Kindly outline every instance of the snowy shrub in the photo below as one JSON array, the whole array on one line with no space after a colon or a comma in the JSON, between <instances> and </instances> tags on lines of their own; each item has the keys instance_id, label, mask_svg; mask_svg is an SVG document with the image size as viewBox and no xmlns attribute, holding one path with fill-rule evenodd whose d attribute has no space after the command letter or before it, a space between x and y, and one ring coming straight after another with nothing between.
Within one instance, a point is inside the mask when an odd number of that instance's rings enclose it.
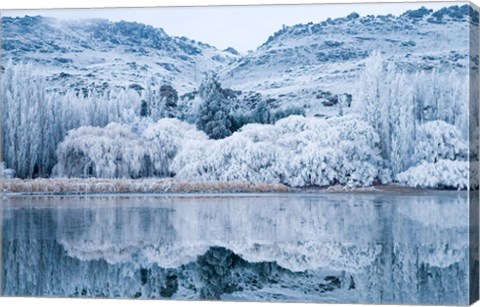
<instances>
[{"instance_id":1,"label":"snowy shrub","mask_svg":"<svg viewBox=\"0 0 480 307\"><path fill-rule=\"evenodd\" d=\"M376 146L378 142L378 136L366 123L353 116L329 119L307 118L300 116L291 116L272 125L249 124L231 136L219 141L197 142L191 142L183 148L173 161L171 169L178 179L215 180L227 181L242 180L254 182L279 183L300 187L316 185L325 185L338 183L354 186L371 185L378 174L380 159Z\"/></svg>"},{"instance_id":2,"label":"snowy shrub","mask_svg":"<svg viewBox=\"0 0 480 307\"><path fill-rule=\"evenodd\" d=\"M300 154L289 155L291 158L289 163L285 163L288 161L283 161L284 163L283 167L286 171L281 180L292 186L302 186L306 185L310 186L314 185L323 186L328 185L335 181L337 173L334 166L337 163L334 148L318 148L318 144L310 144L305 147Z\"/></svg>"},{"instance_id":3,"label":"snowy shrub","mask_svg":"<svg viewBox=\"0 0 480 307\"><path fill-rule=\"evenodd\" d=\"M469 179L469 162L463 161L440 160L435 163L423 163L397 175L397 181L412 187L427 188L460 189L467 189L469 185L468 181Z\"/></svg>"},{"instance_id":4,"label":"snowy shrub","mask_svg":"<svg viewBox=\"0 0 480 307\"><path fill-rule=\"evenodd\" d=\"M462 140L461 133L456 127L441 120L428 122L418 127L417 132L415 150L415 160L419 162L425 161L430 162L436 162L443 159L454 160L466 160L468 155L468 147L465 141Z\"/></svg>"},{"instance_id":5,"label":"snowy shrub","mask_svg":"<svg viewBox=\"0 0 480 307\"><path fill-rule=\"evenodd\" d=\"M414 147L415 151L413 159L418 164L410 168L396 176L397 181L412 187L429 188L458 189L468 189L469 174L468 149L466 142L462 139L461 132L456 127L441 120L437 120L424 123L417 128L416 142Z\"/></svg>"},{"instance_id":6,"label":"snowy shrub","mask_svg":"<svg viewBox=\"0 0 480 307\"><path fill-rule=\"evenodd\" d=\"M281 168L288 170L282 182L294 186L341 184L352 186L360 186L371 185L377 176L381 161L377 148L378 144L378 136L369 125L353 116L331 118L326 120L313 118L292 117L279 121L278 124L284 132L279 142L286 148L292 148L291 157L284 161L285 166Z\"/></svg>"},{"instance_id":7,"label":"snowy shrub","mask_svg":"<svg viewBox=\"0 0 480 307\"><path fill-rule=\"evenodd\" d=\"M274 174L274 169L272 163L275 159L275 148L264 143L254 143L248 138L236 132L234 135L225 139L207 143L192 143L195 145L185 146L184 148L175 159L172 165L173 172L177 174L176 178L182 178L188 180L192 180L196 179L214 181L214 180L227 181L243 181L273 183L278 183Z\"/></svg>"},{"instance_id":8,"label":"snowy shrub","mask_svg":"<svg viewBox=\"0 0 480 307\"><path fill-rule=\"evenodd\" d=\"M198 162L208 157L210 150L215 142L216 141L211 140L201 141L196 140L192 140L189 142L184 143L183 147L175 157L171 164L170 169L171 173L178 178L184 178L188 180L202 179L202 175L207 171L204 165Z\"/></svg>"}]
</instances>

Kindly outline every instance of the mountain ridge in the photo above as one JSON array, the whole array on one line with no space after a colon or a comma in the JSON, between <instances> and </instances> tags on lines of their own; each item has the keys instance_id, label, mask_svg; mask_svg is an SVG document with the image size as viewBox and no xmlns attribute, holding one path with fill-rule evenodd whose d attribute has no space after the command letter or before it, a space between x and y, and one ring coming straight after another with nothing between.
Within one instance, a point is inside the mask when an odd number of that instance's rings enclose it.
<instances>
[{"instance_id":1,"label":"mountain ridge","mask_svg":"<svg viewBox=\"0 0 480 307\"><path fill-rule=\"evenodd\" d=\"M416 10L409 10L398 16L389 15L363 16L353 12L344 17L283 27L272 35L254 51L243 55L231 47L221 51L213 46L184 37L170 36L162 29L136 22L114 22L103 19L88 19L77 21L66 21L42 16L2 17L2 48L5 58L11 58L15 62L33 61L44 67L44 73L58 89L79 89L114 87L143 89L149 76L163 83L172 84L181 95L188 95L197 89L204 73L214 71L218 73L223 84L227 87L245 92L259 93L267 99L276 101L277 105L307 108L309 114L328 114L330 109L325 107L322 93L329 92L333 94L351 93L351 85L363 67L363 62L373 51L378 50L402 69L413 71L451 69L466 69L468 65L468 41L458 41L459 35L468 39L469 23L478 24L478 14L469 4L448 6L435 11L422 7Z\"/></svg>"}]
</instances>

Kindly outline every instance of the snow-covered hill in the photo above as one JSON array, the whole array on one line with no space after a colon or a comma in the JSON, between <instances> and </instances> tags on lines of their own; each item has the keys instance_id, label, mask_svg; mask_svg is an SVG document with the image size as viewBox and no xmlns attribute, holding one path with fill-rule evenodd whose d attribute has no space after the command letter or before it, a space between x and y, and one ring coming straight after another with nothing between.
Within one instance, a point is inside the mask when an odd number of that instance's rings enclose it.
<instances>
[{"instance_id":1,"label":"snow-covered hill","mask_svg":"<svg viewBox=\"0 0 480 307\"><path fill-rule=\"evenodd\" d=\"M364 61L373 51L378 50L399 67L407 71L461 69L466 71L468 64L469 15L474 13L467 4L463 6L453 6L434 12L425 8L406 12L400 16L360 16L356 13L352 13L346 17L315 23L301 24L283 28L274 34L254 52L247 55L237 62L232 64L231 68L224 78L229 86L243 90L255 90L275 100L309 109L313 112L328 113L328 106L336 103L335 95L344 93L355 94L354 86L359 72L364 68ZM478 14L471 21L478 24Z\"/></svg>"},{"instance_id":2,"label":"snow-covered hill","mask_svg":"<svg viewBox=\"0 0 480 307\"><path fill-rule=\"evenodd\" d=\"M183 37L169 36L163 29L132 22L111 22L99 19L72 21L63 21L45 17L2 18L2 61L11 57L15 61L32 61L41 65L48 78L57 89L73 88L77 90L114 87L141 89L146 87L147 77L152 76L160 82L170 82L181 95L190 93L198 87L204 72L213 70L220 74L223 86L242 91L240 99L254 103L259 92L275 109L294 106L304 108L308 115L323 115L336 114L337 95L346 93L353 94L355 82L359 72L363 68L365 58L375 50L379 50L405 70L466 69L468 62L469 15L475 12L467 5L444 8L435 12L424 8L406 12L400 16L360 16L356 13L337 19L285 27L274 34L255 51L243 56L231 48L221 51L212 46ZM469 22L478 23L478 14L471 17Z\"/></svg>"},{"instance_id":3,"label":"snow-covered hill","mask_svg":"<svg viewBox=\"0 0 480 307\"><path fill-rule=\"evenodd\" d=\"M2 39L3 59L11 58L15 61L30 61L40 64L49 79L59 88L74 88L78 90L85 88L128 87L140 89L145 87L146 77L150 76L171 83L181 92L191 91L201 80L203 71L220 70L238 57L229 50L221 51L209 45L182 37L169 36L162 29L138 23L126 22L111 22L100 19L73 21L64 21L39 16L27 17L20 18L2 17Z\"/></svg>"}]
</instances>

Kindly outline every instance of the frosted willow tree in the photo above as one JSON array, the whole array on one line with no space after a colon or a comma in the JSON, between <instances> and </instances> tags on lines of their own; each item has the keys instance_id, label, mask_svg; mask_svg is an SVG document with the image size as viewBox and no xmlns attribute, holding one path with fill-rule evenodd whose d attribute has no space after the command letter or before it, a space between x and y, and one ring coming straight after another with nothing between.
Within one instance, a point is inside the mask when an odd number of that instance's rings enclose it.
<instances>
[{"instance_id":1,"label":"frosted willow tree","mask_svg":"<svg viewBox=\"0 0 480 307\"><path fill-rule=\"evenodd\" d=\"M199 93L202 101L199 107L199 112L196 124L197 128L205 132L211 139L221 139L231 135L231 122L229 118L228 101L224 94L217 76L214 74L208 74L203 81L199 89Z\"/></svg>"},{"instance_id":2,"label":"frosted willow tree","mask_svg":"<svg viewBox=\"0 0 480 307\"><path fill-rule=\"evenodd\" d=\"M185 144L194 141L207 141L207 136L202 132L197 131L193 125L187 124L176 119L162 119L155 123L150 123L144 130L139 133L132 131L131 125L125 124L111 123L104 127L95 127L87 126L71 130L57 148L58 161L54 169L54 175L60 177L84 177L119 178L164 177L169 176L170 163L176 155L178 150Z\"/></svg>"}]
</instances>

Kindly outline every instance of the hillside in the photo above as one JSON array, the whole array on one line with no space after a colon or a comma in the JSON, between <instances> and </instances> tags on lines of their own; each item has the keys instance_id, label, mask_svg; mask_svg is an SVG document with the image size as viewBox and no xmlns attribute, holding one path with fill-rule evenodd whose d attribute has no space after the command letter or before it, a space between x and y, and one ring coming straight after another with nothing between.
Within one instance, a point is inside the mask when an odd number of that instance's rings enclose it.
<instances>
[{"instance_id":1,"label":"hillside","mask_svg":"<svg viewBox=\"0 0 480 307\"><path fill-rule=\"evenodd\" d=\"M192 90L201 79L204 71L221 69L238 57L227 51L220 51L209 45L182 37L172 37L165 33L162 29L134 22L114 22L98 19L75 21L64 21L39 16L27 17L20 18L2 17L2 47L5 59L11 58L15 61L38 63L44 70L47 77L60 89L73 88L80 90L91 87L103 88L110 87L129 87L136 88L145 87L145 77L149 76L170 82L181 92Z\"/></svg>"},{"instance_id":2,"label":"hillside","mask_svg":"<svg viewBox=\"0 0 480 307\"><path fill-rule=\"evenodd\" d=\"M192 99L192 92L197 88L205 72L212 71L219 72L223 86L237 90L236 94L246 109L254 108L260 94L274 108L299 107L305 109L308 115L323 115L336 114L337 95L353 93L356 80L364 65L364 61L373 51L378 50L399 67L407 71L452 69L459 70L466 69L468 62L468 48L469 14L472 14L471 22L478 24L478 17L468 5L446 7L435 12L424 8L406 12L400 16L360 16L354 12L343 18L331 19L317 23L300 24L282 28L254 51L242 56L232 48L221 51L212 46L183 37L169 36L163 29L132 22L111 22L99 19L75 21L63 21L45 17L2 18L2 46L4 59L12 58L16 62L33 61L41 66L52 86L60 90L72 89L86 91L91 88L105 89L111 87L132 88L141 92L146 87L147 77L153 77L160 82L172 84L180 95Z\"/></svg>"},{"instance_id":3,"label":"hillside","mask_svg":"<svg viewBox=\"0 0 480 307\"><path fill-rule=\"evenodd\" d=\"M468 57L469 5L447 7L435 12L423 8L413 11L408 11L398 17L392 15L382 16L360 16L356 13L352 13L346 17L317 23L301 24L283 28L274 34L254 52L233 63L224 78L229 86L243 90L255 90L284 104L291 104L310 109L313 114L329 112L323 105L330 105L329 100L335 100L333 95L345 93L353 94L358 74L364 67L364 59L377 49L401 69L409 71L454 70L465 70L468 66ZM478 14L471 21L478 24Z\"/></svg>"}]
</instances>

